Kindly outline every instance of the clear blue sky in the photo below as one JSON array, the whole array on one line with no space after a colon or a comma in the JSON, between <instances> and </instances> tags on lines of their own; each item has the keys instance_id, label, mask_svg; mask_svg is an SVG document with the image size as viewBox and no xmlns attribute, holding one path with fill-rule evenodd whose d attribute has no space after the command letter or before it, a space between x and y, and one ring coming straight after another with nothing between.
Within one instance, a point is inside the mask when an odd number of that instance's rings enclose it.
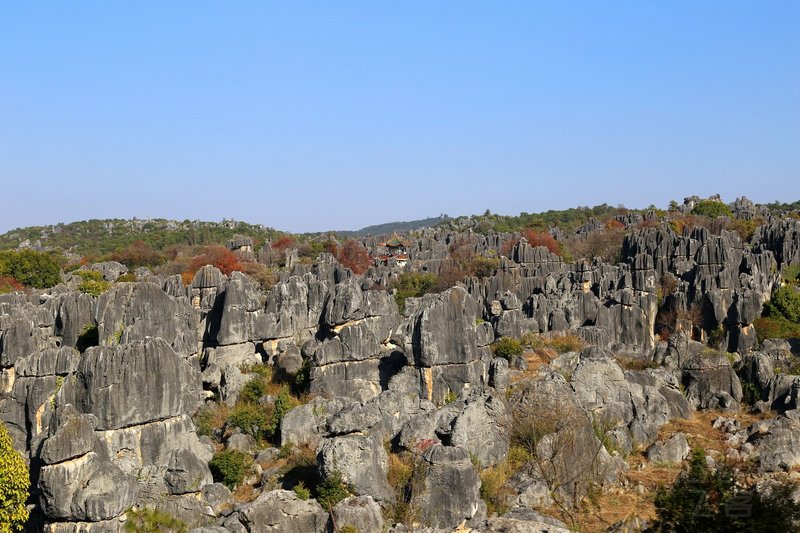
<instances>
[{"instance_id":1,"label":"clear blue sky","mask_svg":"<svg viewBox=\"0 0 800 533\"><path fill-rule=\"evenodd\" d=\"M604 203L642 207L688 196L720 193L728 202L743 194L758 202L800 200L800 1L514 2L460 1L400 2L2 2L0 10L0 232L17 227L98 218L238 219L291 231L358 228L370 224L448 214L531 212Z\"/></svg>"}]
</instances>

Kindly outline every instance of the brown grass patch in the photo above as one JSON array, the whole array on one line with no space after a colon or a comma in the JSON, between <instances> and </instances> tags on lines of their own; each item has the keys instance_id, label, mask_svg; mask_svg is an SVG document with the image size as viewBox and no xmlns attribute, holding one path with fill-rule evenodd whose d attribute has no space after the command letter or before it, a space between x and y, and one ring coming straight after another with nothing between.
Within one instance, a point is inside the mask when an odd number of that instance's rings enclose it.
<instances>
[{"instance_id":1,"label":"brown grass patch","mask_svg":"<svg viewBox=\"0 0 800 533\"><path fill-rule=\"evenodd\" d=\"M253 486L245 483L241 483L233 492L232 495L233 500L240 503L248 503L253 501L258 495L255 490Z\"/></svg>"}]
</instances>

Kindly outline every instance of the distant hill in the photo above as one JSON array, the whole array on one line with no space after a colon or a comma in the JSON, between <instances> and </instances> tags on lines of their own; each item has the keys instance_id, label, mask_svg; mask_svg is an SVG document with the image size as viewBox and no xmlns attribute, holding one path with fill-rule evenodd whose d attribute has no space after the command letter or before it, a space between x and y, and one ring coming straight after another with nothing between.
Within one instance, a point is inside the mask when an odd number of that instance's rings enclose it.
<instances>
[{"instance_id":1,"label":"distant hill","mask_svg":"<svg viewBox=\"0 0 800 533\"><path fill-rule=\"evenodd\" d=\"M354 231L335 231L334 233L341 238L371 236L394 233L394 232L403 233L424 228L436 226L448 220L447 215L439 215L441 216L409 221L400 221L368 226Z\"/></svg>"},{"instance_id":2,"label":"distant hill","mask_svg":"<svg viewBox=\"0 0 800 533\"><path fill-rule=\"evenodd\" d=\"M16 248L20 245L46 249L54 249L81 255L91 254L102 255L127 246L135 241L142 241L154 248L160 250L172 245L188 245L223 244L237 234L251 236L257 245L282 233L272 228L230 220L219 222L192 221L186 220L181 222L163 219L134 219L130 220L116 219L92 220L45 226L38 226L15 229L0 236L0 250Z\"/></svg>"}]
</instances>

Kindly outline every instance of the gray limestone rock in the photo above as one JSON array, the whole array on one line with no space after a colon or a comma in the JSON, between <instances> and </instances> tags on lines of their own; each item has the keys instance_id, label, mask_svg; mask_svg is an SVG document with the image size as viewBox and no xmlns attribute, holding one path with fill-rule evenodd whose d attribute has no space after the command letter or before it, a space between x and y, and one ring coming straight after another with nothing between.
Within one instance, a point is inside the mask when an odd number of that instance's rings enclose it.
<instances>
[{"instance_id":1,"label":"gray limestone rock","mask_svg":"<svg viewBox=\"0 0 800 533\"><path fill-rule=\"evenodd\" d=\"M148 339L114 347L92 347L84 354L78 367L75 386L68 379L64 385L65 389L72 388L75 406L82 412L94 414L98 420L98 429L114 429L171 417L192 411L199 402L201 386L199 371L191 366L174 352L170 345L161 338Z\"/></svg>"},{"instance_id":2,"label":"gray limestone rock","mask_svg":"<svg viewBox=\"0 0 800 533\"><path fill-rule=\"evenodd\" d=\"M133 477L127 476L106 457L92 451L78 457L55 464L42 466L39 479L40 505L45 516L50 520L81 521L94 522L116 518L132 506L136 492L136 482Z\"/></svg>"},{"instance_id":3,"label":"gray limestone rock","mask_svg":"<svg viewBox=\"0 0 800 533\"><path fill-rule=\"evenodd\" d=\"M464 405L461 411L454 419L450 436L450 445L462 447L473 457L477 459L482 467L493 466L503 461L508 453L509 441L508 431L509 421L506 411L506 406L502 396L486 393L480 395L477 391L464 397Z\"/></svg>"},{"instance_id":4,"label":"gray limestone rock","mask_svg":"<svg viewBox=\"0 0 800 533\"><path fill-rule=\"evenodd\" d=\"M266 337L267 331L267 321L265 307L265 297L261 292L259 287L244 274L240 272L233 272L225 285L222 295L222 308L217 331L213 331L218 345L229 345L258 340Z\"/></svg>"},{"instance_id":5,"label":"gray limestone rock","mask_svg":"<svg viewBox=\"0 0 800 533\"><path fill-rule=\"evenodd\" d=\"M300 371L303 365L303 359L299 349L295 345L290 345L286 350L278 355L275 360L275 364L276 368L281 375L292 377L296 376Z\"/></svg>"},{"instance_id":6,"label":"gray limestone rock","mask_svg":"<svg viewBox=\"0 0 800 533\"><path fill-rule=\"evenodd\" d=\"M352 496L345 499L340 502L333 508L332 513L334 522L339 529L349 526L360 532L381 532L384 528L384 522L380 505L370 496Z\"/></svg>"},{"instance_id":7,"label":"gray limestone rock","mask_svg":"<svg viewBox=\"0 0 800 533\"><path fill-rule=\"evenodd\" d=\"M489 384L500 394L504 394L508 387L509 383L509 365L507 360L501 357L497 357L492 360L489 371Z\"/></svg>"},{"instance_id":8,"label":"gray limestone rock","mask_svg":"<svg viewBox=\"0 0 800 533\"><path fill-rule=\"evenodd\" d=\"M357 495L369 495L378 501L386 502L394 500L394 493L387 481L387 468L388 458L381 441L365 435L352 434L331 438L322 439L318 451L318 466L323 476L329 476L336 471L341 472L343 478L353 489Z\"/></svg>"},{"instance_id":9,"label":"gray limestone rock","mask_svg":"<svg viewBox=\"0 0 800 533\"><path fill-rule=\"evenodd\" d=\"M191 306L188 300L169 296L158 286L151 282L117 284L97 298L96 316L100 346L107 346L144 340L150 337L159 337L172 347L174 351L183 357L189 357L196 354L198 350L199 313Z\"/></svg>"},{"instance_id":10,"label":"gray limestone rock","mask_svg":"<svg viewBox=\"0 0 800 533\"><path fill-rule=\"evenodd\" d=\"M249 533L277 533L296 532L323 533L326 529L328 517L320 505L314 499L300 500L294 492L285 490L276 490L263 493L255 500L242 506L238 511L239 520Z\"/></svg>"},{"instance_id":11,"label":"gray limestone rock","mask_svg":"<svg viewBox=\"0 0 800 533\"><path fill-rule=\"evenodd\" d=\"M411 495L420 509L422 522L436 528L451 530L464 521L475 518L481 508L480 491L481 482L470 460L468 452L462 448L445 446L438 444L430 447L422 457L424 473L423 480L417 492Z\"/></svg>"},{"instance_id":12,"label":"gray limestone rock","mask_svg":"<svg viewBox=\"0 0 800 533\"><path fill-rule=\"evenodd\" d=\"M502 532L507 533L567 533L571 531L565 523L549 516L544 515L532 509L523 507L516 507L501 516L496 516L488 519L485 528L476 528L476 533Z\"/></svg>"},{"instance_id":13,"label":"gray limestone rock","mask_svg":"<svg viewBox=\"0 0 800 533\"><path fill-rule=\"evenodd\" d=\"M781 416L773 420L763 421L751 429L749 441L757 443L757 451L759 463L759 469L764 472L772 472L789 471L796 467L800 466L800 423Z\"/></svg>"},{"instance_id":14,"label":"gray limestone rock","mask_svg":"<svg viewBox=\"0 0 800 533\"><path fill-rule=\"evenodd\" d=\"M691 450L687 440L683 433L678 432L665 441L652 444L646 451L646 455L649 461L661 463L681 463L689 454Z\"/></svg>"},{"instance_id":15,"label":"gray limestone rock","mask_svg":"<svg viewBox=\"0 0 800 533\"><path fill-rule=\"evenodd\" d=\"M43 443L39 457L46 464L55 464L79 457L95 449L97 443L94 431L97 425L97 418L90 414L79 414L71 404L58 409L51 423L51 431L55 430Z\"/></svg>"},{"instance_id":16,"label":"gray limestone rock","mask_svg":"<svg viewBox=\"0 0 800 533\"><path fill-rule=\"evenodd\" d=\"M347 401L341 397L328 400L320 397L315 397L309 403L296 407L284 415L281 422L280 432L281 446L290 443L297 445L307 445L313 448L317 447L323 436L327 435L327 426L328 420L346 405Z\"/></svg>"},{"instance_id":17,"label":"gray limestone rock","mask_svg":"<svg viewBox=\"0 0 800 533\"><path fill-rule=\"evenodd\" d=\"M418 366L428 367L456 363L470 363L478 358L476 329L475 324L477 316L477 304L462 287L454 287L441 294L427 298L428 305L417 316L415 321L414 344L414 356Z\"/></svg>"},{"instance_id":18,"label":"gray limestone rock","mask_svg":"<svg viewBox=\"0 0 800 533\"><path fill-rule=\"evenodd\" d=\"M737 402L742 399L742 389L740 381L727 358L723 355L710 353L697 355L688 361L682 368L682 382L685 387L687 400L694 406L702 409L715 408L738 409Z\"/></svg>"},{"instance_id":19,"label":"gray limestone rock","mask_svg":"<svg viewBox=\"0 0 800 533\"><path fill-rule=\"evenodd\" d=\"M171 494L184 494L200 491L203 486L213 483L213 479L207 463L198 458L195 453L188 449L175 449L172 453L167 471L165 475L165 480Z\"/></svg>"}]
</instances>

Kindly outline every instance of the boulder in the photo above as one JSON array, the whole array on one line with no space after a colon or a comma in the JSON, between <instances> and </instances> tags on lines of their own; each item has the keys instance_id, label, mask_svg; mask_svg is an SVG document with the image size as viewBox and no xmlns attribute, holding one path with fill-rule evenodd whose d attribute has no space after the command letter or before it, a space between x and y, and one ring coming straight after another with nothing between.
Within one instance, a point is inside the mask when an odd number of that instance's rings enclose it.
<instances>
[{"instance_id":1,"label":"boulder","mask_svg":"<svg viewBox=\"0 0 800 533\"><path fill-rule=\"evenodd\" d=\"M345 527L349 526L360 532L381 532L384 528L384 522L380 506L370 495L365 496L352 496L345 499L340 502L333 508L332 513L333 520L336 526L340 530Z\"/></svg>"},{"instance_id":2,"label":"boulder","mask_svg":"<svg viewBox=\"0 0 800 533\"><path fill-rule=\"evenodd\" d=\"M323 533L326 529L328 518L327 514L314 499L300 500L293 491L281 490L262 492L255 500L240 507L238 511L239 520L249 533L273 533L296 532Z\"/></svg>"},{"instance_id":3,"label":"boulder","mask_svg":"<svg viewBox=\"0 0 800 533\"><path fill-rule=\"evenodd\" d=\"M646 455L649 461L660 463L681 463L689 454L691 449L683 433L678 432L665 441L653 443L646 451Z\"/></svg>"},{"instance_id":4,"label":"boulder","mask_svg":"<svg viewBox=\"0 0 800 533\"><path fill-rule=\"evenodd\" d=\"M732 410L738 410L738 403L742 398L742 389L740 381L731 364L725 355L705 352L690 359L682 368L682 382L685 388L688 401L696 408L704 409L717 408Z\"/></svg>"}]
</instances>

